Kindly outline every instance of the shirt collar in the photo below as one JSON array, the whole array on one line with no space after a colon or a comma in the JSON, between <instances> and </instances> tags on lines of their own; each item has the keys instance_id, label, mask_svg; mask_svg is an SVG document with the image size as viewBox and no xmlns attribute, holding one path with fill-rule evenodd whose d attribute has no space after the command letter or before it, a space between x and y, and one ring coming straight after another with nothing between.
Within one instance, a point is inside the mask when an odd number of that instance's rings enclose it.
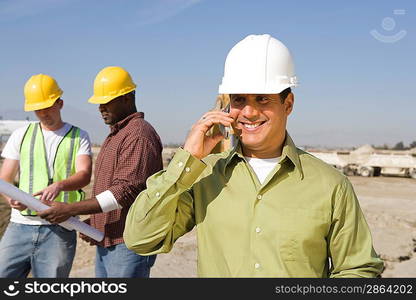
<instances>
[{"instance_id":1,"label":"shirt collar","mask_svg":"<svg viewBox=\"0 0 416 300\"><path fill-rule=\"evenodd\" d=\"M131 114L122 120L118 122L111 126L110 125L111 133L115 133L122 129L122 128L126 127L130 120L134 118L144 118L144 113L142 112L136 112L132 114Z\"/></svg>"},{"instance_id":2,"label":"shirt collar","mask_svg":"<svg viewBox=\"0 0 416 300\"><path fill-rule=\"evenodd\" d=\"M292 162L298 172L300 179L303 179L304 176L299 156L295 145L289 134L286 131L286 136L284 144L282 151L281 160L279 161L283 162L287 159ZM240 141L230 150L230 152L225 163L225 168L232 160L237 158L244 159L244 158Z\"/></svg>"}]
</instances>

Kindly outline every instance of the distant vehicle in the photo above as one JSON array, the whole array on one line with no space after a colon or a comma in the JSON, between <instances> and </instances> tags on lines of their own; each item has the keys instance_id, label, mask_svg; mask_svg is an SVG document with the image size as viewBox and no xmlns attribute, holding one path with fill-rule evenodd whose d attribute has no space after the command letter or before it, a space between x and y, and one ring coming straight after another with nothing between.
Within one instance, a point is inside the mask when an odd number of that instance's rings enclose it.
<instances>
[{"instance_id":1,"label":"distant vehicle","mask_svg":"<svg viewBox=\"0 0 416 300\"><path fill-rule=\"evenodd\" d=\"M308 152L336 168L348 176L357 175L367 177L378 176L382 175L387 176L395 176L410 177L416 179L416 158L415 154L411 155L406 153L401 154L396 152L394 153L364 153L356 154L350 153L341 157L335 150L331 152Z\"/></svg>"},{"instance_id":2,"label":"distant vehicle","mask_svg":"<svg viewBox=\"0 0 416 300\"><path fill-rule=\"evenodd\" d=\"M384 175L389 176L389 175L398 176L410 177L416 179L416 158L413 156L408 154L404 155L394 154L371 154L368 159L364 163L360 164L352 164L347 166L352 170L358 175L367 177Z\"/></svg>"}]
</instances>

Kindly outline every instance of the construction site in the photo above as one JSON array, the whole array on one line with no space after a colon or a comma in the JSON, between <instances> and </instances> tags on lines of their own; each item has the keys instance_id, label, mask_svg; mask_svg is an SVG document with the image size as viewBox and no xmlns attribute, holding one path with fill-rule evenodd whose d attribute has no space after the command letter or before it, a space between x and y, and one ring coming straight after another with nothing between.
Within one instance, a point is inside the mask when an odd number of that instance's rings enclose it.
<instances>
[{"instance_id":1,"label":"construction site","mask_svg":"<svg viewBox=\"0 0 416 300\"><path fill-rule=\"evenodd\" d=\"M352 183L371 231L376 251L384 261L386 265L381 277L416 277L416 221L414 215L416 208L416 149L404 150L378 150L369 145L364 145L353 150L329 150L308 148L304 150L326 162L347 175ZM197 244L195 230L178 239L171 253L158 255L155 265L151 271L151 277L197 277ZM95 248L78 238L77 251L70 277L94 277L94 270ZM14 129L25 125L29 121L1 121L0 122L0 140L4 143ZM0 238L9 222L10 209L2 198L0 204ZM164 168L169 163L176 150L175 148L164 147L163 152ZM85 189L87 198L91 195L92 181ZM93 152L96 159L100 148L94 146Z\"/></svg>"}]
</instances>

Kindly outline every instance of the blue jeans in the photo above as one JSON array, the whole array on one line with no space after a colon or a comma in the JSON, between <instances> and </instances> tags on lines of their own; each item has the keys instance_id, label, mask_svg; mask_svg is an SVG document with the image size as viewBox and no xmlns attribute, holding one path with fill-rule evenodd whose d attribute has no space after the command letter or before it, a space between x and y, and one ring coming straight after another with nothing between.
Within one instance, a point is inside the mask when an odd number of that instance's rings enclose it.
<instances>
[{"instance_id":1,"label":"blue jeans","mask_svg":"<svg viewBox=\"0 0 416 300\"><path fill-rule=\"evenodd\" d=\"M141 256L130 250L123 243L105 248L97 245L96 257L95 272L97 278L148 278L150 274L150 269L153 265L157 255L147 256Z\"/></svg>"},{"instance_id":2,"label":"blue jeans","mask_svg":"<svg viewBox=\"0 0 416 300\"><path fill-rule=\"evenodd\" d=\"M75 254L77 240L75 231L69 231L57 225L27 225L10 222L0 242L0 278L26 278L31 270L33 277L42 278L67 278L70 272Z\"/></svg>"}]
</instances>

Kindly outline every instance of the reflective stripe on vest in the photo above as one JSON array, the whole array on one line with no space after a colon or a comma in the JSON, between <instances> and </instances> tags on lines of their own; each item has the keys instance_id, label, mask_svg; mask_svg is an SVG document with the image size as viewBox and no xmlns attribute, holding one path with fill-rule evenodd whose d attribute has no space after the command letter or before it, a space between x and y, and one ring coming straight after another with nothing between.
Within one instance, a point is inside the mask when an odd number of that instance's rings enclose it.
<instances>
[{"instance_id":1,"label":"reflective stripe on vest","mask_svg":"<svg viewBox=\"0 0 416 300\"><path fill-rule=\"evenodd\" d=\"M73 126L62 139L58 145L54 159L53 168L53 174L50 174L42 130L39 123L33 123L28 126L22 142L20 152L20 165L19 188L30 194L37 192L45 188L52 183L66 179L76 172L75 165L76 154L80 146L80 132L79 128ZM78 191L60 192L54 201L71 203L80 201L84 199L85 193L81 190ZM36 213L28 209L21 212L24 215L36 215Z\"/></svg>"}]
</instances>

